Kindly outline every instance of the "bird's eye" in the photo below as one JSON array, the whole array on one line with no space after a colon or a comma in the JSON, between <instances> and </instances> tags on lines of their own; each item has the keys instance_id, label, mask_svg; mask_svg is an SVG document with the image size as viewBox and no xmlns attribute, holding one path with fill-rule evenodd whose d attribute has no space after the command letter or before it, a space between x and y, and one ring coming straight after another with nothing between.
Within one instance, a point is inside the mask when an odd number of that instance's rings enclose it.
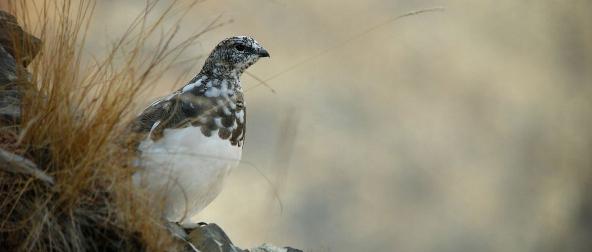
<instances>
[{"instance_id":1,"label":"bird's eye","mask_svg":"<svg viewBox=\"0 0 592 252\"><path fill-rule=\"evenodd\" d=\"M245 46L240 44L235 47L238 51L244 51L245 50Z\"/></svg>"}]
</instances>

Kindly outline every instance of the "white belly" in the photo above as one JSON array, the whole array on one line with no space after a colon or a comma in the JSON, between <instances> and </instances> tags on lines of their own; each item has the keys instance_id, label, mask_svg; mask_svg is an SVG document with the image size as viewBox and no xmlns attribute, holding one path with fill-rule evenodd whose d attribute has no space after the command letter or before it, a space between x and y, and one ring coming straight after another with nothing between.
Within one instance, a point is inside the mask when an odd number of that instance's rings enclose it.
<instances>
[{"instance_id":1,"label":"white belly","mask_svg":"<svg viewBox=\"0 0 592 252\"><path fill-rule=\"evenodd\" d=\"M134 175L133 179L136 185L147 188L154 196L155 203L162 207L164 217L173 222L186 223L216 198L221 191L228 176L239 163L242 152L242 147L232 146L229 140L219 138L217 132L213 132L212 137L205 137L201 132L200 127L189 127L181 129L165 129L164 137L154 142L149 137L140 143L139 148L142 152L142 156L138 163L140 167L147 168L142 172Z\"/></svg>"}]
</instances>

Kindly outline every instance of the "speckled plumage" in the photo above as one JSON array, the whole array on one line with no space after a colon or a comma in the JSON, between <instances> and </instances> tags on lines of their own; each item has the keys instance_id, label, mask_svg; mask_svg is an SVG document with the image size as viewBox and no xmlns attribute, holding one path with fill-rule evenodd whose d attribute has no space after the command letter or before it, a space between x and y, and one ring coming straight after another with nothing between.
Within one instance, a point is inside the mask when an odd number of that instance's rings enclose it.
<instances>
[{"instance_id":1,"label":"speckled plumage","mask_svg":"<svg viewBox=\"0 0 592 252\"><path fill-rule=\"evenodd\" d=\"M217 45L205 62L202 69L188 84L164 98L154 102L139 115L132 124L131 129L140 136L137 148L139 154L138 165L146 168L143 172L136 174L134 179L138 185L148 189L163 200L163 215L170 221L185 223L206 206L219 194L226 179L240 160L245 134L246 124L245 103L239 78L245 70L261 57L269 57L268 52L249 36L238 36L225 39Z\"/></svg>"}]
</instances>

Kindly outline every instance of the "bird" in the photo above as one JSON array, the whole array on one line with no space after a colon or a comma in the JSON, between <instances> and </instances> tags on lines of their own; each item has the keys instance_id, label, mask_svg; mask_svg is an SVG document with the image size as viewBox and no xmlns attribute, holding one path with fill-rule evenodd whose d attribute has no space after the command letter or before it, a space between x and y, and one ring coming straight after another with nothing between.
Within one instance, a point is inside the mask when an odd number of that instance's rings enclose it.
<instances>
[{"instance_id":1,"label":"bird","mask_svg":"<svg viewBox=\"0 0 592 252\"><path fill-rule=\"evenodd\" d=\"M261 58L271 56L262 46L250 36L234 36L223 40L215 47L206 60L200 72L191 79L186 85L163 98L155 101L132 120L131 129L138 139L135 148L138 157L134 164L141 169L132 176L134 184L138 187L146 189L152 199L162 212L162 217L171 223L192 227L196 224L189 220L201 211L219 195L228 177L240 162L245 138L246 122L246 104L240 80L241 75Z\"/></svg>"}]
</instances>

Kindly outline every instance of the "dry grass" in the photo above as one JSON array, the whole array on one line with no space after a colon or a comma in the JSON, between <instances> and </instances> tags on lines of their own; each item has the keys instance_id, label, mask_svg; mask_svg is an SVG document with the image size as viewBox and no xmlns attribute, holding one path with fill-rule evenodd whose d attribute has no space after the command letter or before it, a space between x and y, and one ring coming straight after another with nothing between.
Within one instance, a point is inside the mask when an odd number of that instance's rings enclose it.
<instances>
[{"instance_id":1,"label":"dry grass","mask_svg":"<svg viewBox=\"0 0 592 252\"><path fill-rule=\"evenodd\" d=\"M128 140L125 125L135 113L130 105L136 95L155 83L160 75L171 66L182 52L204 33L216 27L216 22L177 45L171 45L178 30L173 29L163 32L163 21L174 17L178 23L197 1L149 1L144 10L121 38L111 44L104 55L91 55L93 64L85 64L85 39L96 1L47 0L43 1L13 1L8 4L10 10L19 20L24 29L40 37L45 42L41 52L29 67L33 77L31 83L23 82L20 88L23 92L22 122L14 134L4 134L1 148L28 158L55 180L55 185L32 176L0 170L0 251L107 251L111 250L134 251L162 251L175 245L172 236L162 225L158 216L148 203L149 198L136 193L129 178L134 169L131 165L133 157L127 153L125 144ZM159 41L154 49L145 47L146 40L156 37ZM161 11L164 4L164 10L157 14L153 13L157 5Z\"/></svg>"}]
</instances>

